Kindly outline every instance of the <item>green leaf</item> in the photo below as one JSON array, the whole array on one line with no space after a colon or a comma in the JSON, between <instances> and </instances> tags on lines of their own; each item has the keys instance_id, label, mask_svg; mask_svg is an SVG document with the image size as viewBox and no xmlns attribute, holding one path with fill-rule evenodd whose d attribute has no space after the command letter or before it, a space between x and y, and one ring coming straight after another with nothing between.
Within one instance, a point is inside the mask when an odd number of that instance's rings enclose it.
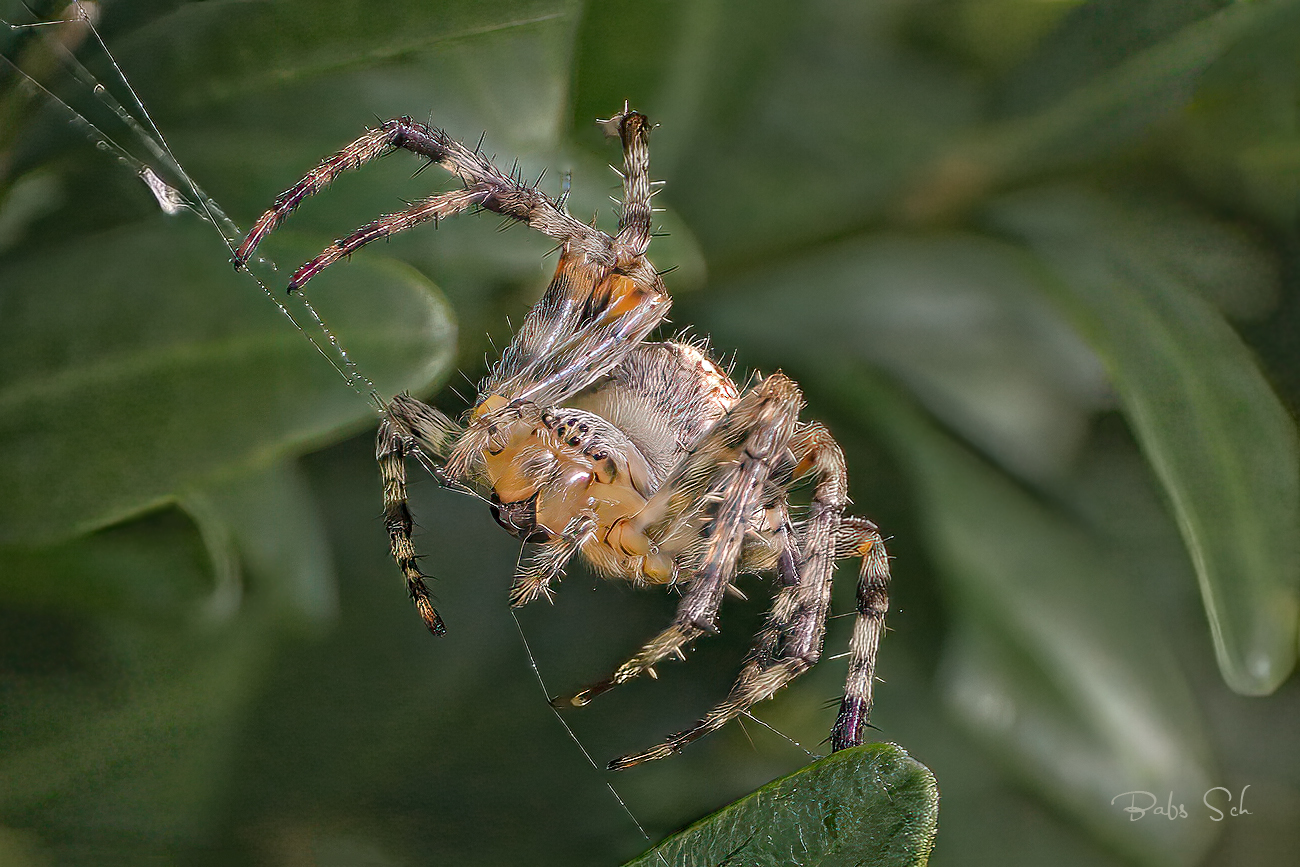
<instances>
[{"instance_id":1,"label":"green leaf","mask_svg":"<svg viewBox=\"0 0 1300 867\"><path fill-rule=\"evenodd\" d=\"M1048 264L1050 295L1103 359L1137 438L1167 494L1199 580L1221 670L1230 687L1244 695L1270 694L1295 668L1300 597L1300 453L1295 424L1237 334L1161 255L1142 246L1140 226L1128 215L1098 199L1068 189L1023 194L996 204L990 211L992 222L1027 242Z\"/></svg>"},{"instance_id":2,"label":"green leaf","mask_svg":"<svg viewBox=\"0 0 1300 867\"><path fill-rule=\"evenodd\" d=\"M1110 401L1099 362L1042 297L1036 276L1016 247L984 237L955 233L918 236L883 234L856 238L717 288L693 315L714 333L721 345L748 345L763 353L754 361L771 366L799 365L800 370L822 371L856 361L884 369L904 383L928 409L1005 466L1030 479L1058 476L1069 466L1085 436L1091 415Z\"/></svg>"},{"instance_id":3,"label":"green leaf","mask_svg":"<svg viewBox=\"0 0 1300 867\"><path fill-rule=\"evenodd\" d=\"M1198 796L1218 780L1202 756L1187 748L1205 746L1178 736L1166 740L1172 721L1160 698L1146 699L1132 692L1133 684L1112 684L1097 690L1095 683L1061 684L1054 660L1045 661L1003 634L1004 623L978 618L961 621L945 648L941 675L948 705L958 719L999 762L1044 799L1070 815L1097 840L1140 864L1188 867L1200 863L1221 832L1219 826L1206 822L1184 827L1166 821L1135 823L1123 809L1132 803L1128 792L1175 793L1176 802L1188 801L1189 792ZM1155 667L1172 672L1166 657ZM1175 705L1192 709L1185 695ZM1175 691L1185 687L1175 672ZM1185 729L1193 728L1190 717L1182 722ZM1153 708L1166 719L1151 718ZM1168 694L1171 684L1158 684Z\"/></svg>"},{"instance_id":4,"label":"green leaf","mask_svg":"<svg viewBox=\"0 0 1300 867\"><path fill-rule=\"evenodd\" d=\"M626 866L666 865L673 867L719 867L738 863L756 867L798 864L809 867L925 865L934 842L938 812L938 792L933 775L897 745L878 743L838 752L795 773L771 783L675 835Z\"/></svg>"},{"instance_id":5,"label":"green leaf","mask_svg":"<svg viewBox=\"0 0 1300 867\"><path fill-rule=\"evenodd\" d=\"M192 103L229 100L255 92L345 69L372 66L477 36L539 26L576 15L573 0L509 0L487 4L471 0L452 0L438 4L437 15L426 14L426 4L418 0L386 3L381 15L365 0L291 0L272 4L241 4L225 9L205 3L185 3L134 32L120 52L134 75L157 82L165 93L180 84L170 96Z\"/></svg>"},{"instance_id":6,"label":"green leaf","mask_svg":"<svg viewBox=\"0 0 1300 867\"><path fill-rule=\"evenodd\" d=\"M188 491L179 503L196 522L213 553L214 564L239 557L255 585L254 592L260 593L269 604L309 626L319 626L332 620L338 611L336 579L329 543L315 499L295 461L282 461L235 478L224 479L208 488ZM211 614L218 617L233 613L240 600L242 584L227 584L229 591L214 597Z\"/></svg>"},{"instance_id":7,"label":"green leaf","mask_svg":"<svg viewBox=\"0 0 1300 867\"><path fill-rule=\"evenodd\" d=\"M203 838L210 834L244 725L244 715L257 693L275 642L275 620L249 605L243 616L215 627L208 616L212 581L195 527L176 510L165 510L147 518L38 551L0 548L0 665L5 712L0 718L0 811L17 826L35 829L44 839L121 847L127 838L142 848L178 838Z\"/></svg>"},{"instance_id":8,"label":"green leaf","mask_svg":"<svg viewBox=\"0 0 1300 867\"><path fill-rule=\"evenodd\" d=\"M1197 83L1208 67L1236 44L1286 20L1297 8L1292 0L1262 0L1258 2L1238 2L1181 27L1163 39L1101 69L1039 111L980 127L950 148L917 176L920 182L903 198L902 213L911 220L924 221L950 217L991 190L1019 180L1105 156L1191 100Z\"/></svg>"},{"instance_id":9,"label":"green leaf","mask_svg":"<svg viewBox=\"0 0 1300 867\"><path fill-rule=\"evenodd\" d=\"M1038 42L1034 52L1006 76L997 89L997 103L1003 114L1026 114L1044 109L1120 65L1130 58L1174 36L1184 27L1195 24L1231 4L1234 0L1090 0L1070 7L1055 29Z\"/></svg>"},{"instance_id":10,"label":"green leaf","mask_svg":"<svg viewBox=\"0 0 1300 867\"><path fill-rule=\"evenodd\" d=\"M1200 192L1209 192L1221 206L1222 211L1269 221L1280 233L1294 230L1294 204L1300 196L1300 131L1291 112L1278 109L1300 103L1300 69L1295 62L1295 46L1300 27L1300 15L1292 15L1292 19L1258 37L1237 46L1209 70L1199 85L1193 107L1179 116L1176 123L1161 136L1162 154Z\"/></svg>"},{"instance_id":11,"label":"green leaf","mask_svg":"<svg viewBox=\"0 0 1300 867\"><path fill-rule=\"evenodd\" d=\"M0 267L0 366L7 374L0 388L0 452L8 456L0 470L0 542L30 544L86 531L140 512L220 476L274 460L368 423L375 412L363 394L355 393L252 281L229 268L211 228L192 221L163 226L144 224L54 247ZM442 377L455 347L449 310L427 282L407 267L360 255L351 267L332 269L310 287L316 307L381 394L426 389ZM328 353L326 341L299 307L298 318Z\"/></svg>"},{"instance_id":12,"label":"green leaf","mask_svg":"<svg viewBox=\"0 0 1300 867\"><path fill-rule=\"evenodd\" d=\"M20 609L35 612L61 612L80 617L93 613L111 620L125 620L161 624L194 624L210 605L215 590L210 555L194 530L194 524L176 509L164 509L142 519L44 548L0 546L0 597L8 610ZM9 670L22 670L28 663L20 661ZM45 656L45 652L37 649L35 656Z\"/></svg>"},{"instance_id":13,"label":"green leaf","mask_svg":"<svg viewBox=\"0 0 1300 867\"><path fill-rule=\"evenodd\" d=\"M1133 588L1138 578L1106 538L1034 498L939 430L904 398L869 376L858 371L833 381L844 406L878 430L915 479L924 528L937 564L952 590L960 629L945 650L941 677L948 700L969 727L1046 798L1060 805L1104 839L1147 863L1193 864L1204 852L1217 830L1208 823L1189 828L1168 823L1133 823L1110 803L1114 796L1129 791L1200 793L1213 784L1212 764L1197 710L1156 614Z\"/></svg>"}]
</instances>

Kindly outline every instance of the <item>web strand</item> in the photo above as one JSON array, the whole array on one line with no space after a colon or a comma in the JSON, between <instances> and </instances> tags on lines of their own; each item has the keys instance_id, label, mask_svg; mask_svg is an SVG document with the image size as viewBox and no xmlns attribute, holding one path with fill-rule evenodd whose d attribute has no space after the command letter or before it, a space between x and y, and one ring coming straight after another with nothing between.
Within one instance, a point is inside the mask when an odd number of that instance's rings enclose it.
<instances>
[{"instance_id":1,"label":"web strand","mask_svg":"<svg viewBox=\"0 0 1300 867\"><path fill-rule=\"evenodd\" d=\"M598 773L603 772L565 719L550 703L550 693L547 688L516 612L512 607L510 612L529 662L547 706L590 765ZM654 842L610 781L604 780L605 784L614 798L646 841L653 847ZM667 867L668 863L661 852L656 852L660 861Z\"/></svg>"},{"instance_id":2,"label":"web strand","mask_svg":"<svg viewBox=\"0 0 1300 867\"><path fill-rule=\"evenodd\" d=\"M77 10L74 17L18 24L0 19L0 24L16 31L60 25L85 27L144 120L143 124L60 40L47 38L42 43L56 54L67 70L134 135L150 156L182 182L194 201L166 182L158 169L141 160L111 135L3 54L0 59L33 87L68 114L74 124L82 129L101 151L111 152L119 162L129 167L147 187L165 214L173 215L188 209L213 227L232 257L243 232L183 167L96 27L91 10L96 6L76 0L69 8ZM378 408L384 405L372 381L362 373L337 336L308 299L298 294L295 300L300 304L326 342L322 345L252 269L243 270L280 311L356 393L366 395ZM277 271L273 262L261 256L258 263Z\"/></svg>"},{"instance_id":3,"label":"web strand","mask_svg":"<svg viewBox=\"0 0 1300 867\"><path fill-rule=\"evenodd\" d=\"M238 228L183 168L175 156L162 133L92 22L87 21L90 31L152 132L152 137L144 130L130 113L123 110L119 114L128 125L139 133L159 158L164 160L188 186L202 207L209 221L218 231L233 260L235 253L235 244L243 234ZM337 337L307 298L303 295L299 300L337 355L343 362L344 368L334 365L350 387L359 392L358 379L371 397L379 398L373 382L362 374ZM248 272L260 286L283 310L287 310L260 279ZM233 231L230 235L220 230L224 226ZM77 0L76 5L81 10L81 0ZM322 347L316 346L324 354Z\"/></svg>"}]
</instances>

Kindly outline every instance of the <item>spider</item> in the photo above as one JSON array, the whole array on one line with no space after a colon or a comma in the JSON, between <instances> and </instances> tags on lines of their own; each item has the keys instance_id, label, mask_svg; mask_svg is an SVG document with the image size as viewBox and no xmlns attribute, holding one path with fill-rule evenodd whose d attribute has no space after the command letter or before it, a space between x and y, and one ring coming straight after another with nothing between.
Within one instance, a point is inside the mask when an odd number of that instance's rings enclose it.
<instances>
[{"instance_id":1,"label":"spider","mask_svg":"<svg viewBox=\"0 0 1300 867\"><path fill-rule=\"evenodd\" d=\"M583 706L605 691L647 673L668 657L685 660L684 652L698 637L715 632L721 602L740 572L774 572L774 603L728 696L699 721L655 746L611 761L611 770L666 757L765 700L815 663L821 655L835 560L857 556L861 564L845 694L830 739L834 751L860 744L871 705L876 653L887 607L888 560L881 536L872 522L847 515L847 475L842 451L823 424L798 420L804 401L796 383L779 371L740 389L701 342L646 339L668 314L671 301L660 275L645 256L651 240L652 186L648 176L649 121L626 106L600 125L623 144L623 195L617 233L612 236L569 215L564 197L553 200L440 130L404 117L388 120L329 157L284 193L256 223L234 256L237 268L299 204L344 172L399 149L411 150L460 178L464 188L431 196L364 226L330 246L291 275L289 292L301 289L316 273L372 241L470 209L485 209L527 224L556 241L561 255L553 279L478 389L474 406L458 421L403 393L383 406L376 447L390 549L424 624L436 636L446 632L417 564L406 487L406 458L414 458L446 485L471 487L489 499L496 522L529 546L509 589L512 607L550 596L568 561L580 553L597 573L638 586L668 585L682 592L673 622L604 680L552 703L558 707ZM811 503L798 521L792 514L788 492L807 478L812 480Z\"/></svg>"}]
</instances>

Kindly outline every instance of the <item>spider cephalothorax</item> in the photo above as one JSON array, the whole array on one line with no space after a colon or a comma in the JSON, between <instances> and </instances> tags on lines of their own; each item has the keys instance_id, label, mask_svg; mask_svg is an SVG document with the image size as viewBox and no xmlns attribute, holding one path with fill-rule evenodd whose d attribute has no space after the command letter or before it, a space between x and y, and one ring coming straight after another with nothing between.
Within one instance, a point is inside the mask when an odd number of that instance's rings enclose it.
<instances>
[{"instance_id":1,"label":"spider cephalothorax","mask_svg":"<svg viewBox=\"0 0 1300 867\"><path fill-rule=\"evenodd\" d=\"M516 607L548 594L569 560L580 553L599 574L638 585L673 584L683 591L673 623L606 679L556 704L575 707L683 652L697 637L714 631L722 598L740 572L773 572L777 581L774 605L729 696L700 721L649 750L615 760L613 769L668 755L768 698L819 659L823 642L834 564L841 557L862 559L846 691L831 739L834 750L861 743L871 700L876 651L887 606L888 560L875 525L846 515L847 481L842 452L823 425L798 419L804 401L796 384L780 372L754 381L743 393L700 343L645 340L665 318L672 300L645 254L650 242L652 184L648 181L648 120L626 108L602 124L623 142L624 194L618 230L613 237L570 216L563 206L440 131L404 118L387 121L329 158L288 191L261 217L235 255L239 265L292 210L339 174L396 149L409 149L461 178L464 189L436 195L371 223L332 245L292 275L290 290L300 288L323 268L375 239L472 208L486 209L526 223L557 241L561 254L554 278L478 389L476 403L460 423L406 394L393 398L385 408L377 444L390 546L424 622L435 635L445 631L415 560L405 482L405 459L413 456L445 483L475 487L489 498L498 523L534 548L516 574L509 598ZM793 485L812 480L811 504L800 520L792 518L788 496Z\"/></svg>"}]
</instances>

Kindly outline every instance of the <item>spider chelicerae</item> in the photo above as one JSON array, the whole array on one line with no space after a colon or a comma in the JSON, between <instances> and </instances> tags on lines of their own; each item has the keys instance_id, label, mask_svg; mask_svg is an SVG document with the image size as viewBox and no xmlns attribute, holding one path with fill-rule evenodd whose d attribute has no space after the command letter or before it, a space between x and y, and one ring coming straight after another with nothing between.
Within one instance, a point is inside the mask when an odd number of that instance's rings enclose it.
<instances>
[{"instance_id":1,"label":"spider chelicerae","mask_svg":"<svg viewBox=\"0 0 1300 867\"><path fill-rule=\"evenodd\" d=\"M495 520L530 546L509 590L513 607L547 596L569 560L580 553L598 574L640 585L679 587L682 597L674 621L606 679L553 704L580 707L610 688L638 677L669 656L681 659L695 638L715 632L721 602L741 572L774 572L775 602L729 695L699 721L650 749L611 761L612 770L668 756L771 696L818 660L823 645L835 560L858 556L861 564L845 694L830 739L835 751L861 743L871 703L876 652L887 608L888 560L881 536L872 522L843 514L848 503L845 458L823 424L798 420L804 402L798 386L780 371L754 381L742 392L701 343L646 340L669 312L671 299L646 254L651 238L653 184L648 179L649 120L626 106L602 124L607 134L621 139L624 157L623 198L617 233L612 236L569 215L563 197L557 202L442 131L404 117L387 121L328 158L280 196L255 225L236 253L237 267L301 203L342 173L401 148L425 157L461 179L464 188L435 195L368 224L336 242L293 274L288 289L299 290L319 271L372 241L470 209L486 209L527 224L556 241L561 252L554 278L478 389L475 405L458 421L403 393L384 406L376 450L384 487L384 509L391 550L424 623L435 636L445 632L418 565L406 492L406 458L415 458L445 484L470 486L490 498ZM811 502L796 521L788 499L793 486L812 481Z\"/></svg>"}]
</instances>

